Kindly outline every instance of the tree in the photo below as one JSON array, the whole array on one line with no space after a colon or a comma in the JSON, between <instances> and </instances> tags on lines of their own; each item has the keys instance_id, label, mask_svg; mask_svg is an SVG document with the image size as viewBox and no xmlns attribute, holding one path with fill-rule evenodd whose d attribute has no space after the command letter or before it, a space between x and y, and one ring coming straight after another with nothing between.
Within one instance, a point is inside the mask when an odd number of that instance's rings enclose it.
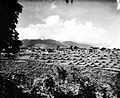
<instances>
[{"instance_id":1,"label":"tree","mask_svg":"<svg viewBox=\"0 0 120 98\"><path fill-rule=\"evenodd\" d=\"M74 50L72 45L71 44L70 49L73 51Z\"/></svg>"},{"instance_id":2,"label":"tree","mask_svg":"<svg viewBox=\"0 0 120 98\"><path fill-rule=\"evenodd\" d=\"M17 0L0 0L0 14L1 12L0 19L0 52L11 53L15 54L19 51L20 47L22 44L22 43L19 39L18 35L19 35L15 28L16 28L16 24L18 23L18 19L17 21L19 13L23 12L22 11L22 8L23 6L19 4Z\"/></svg>"},{"instance_id":3,"label":"tree","mask_svg":"<svg viewBox=\"0 0 120 98\"><path fill-rule=\"evenodd\" d=\"M74 48L76 51L79 47L78 46L74 46Z\"/></svg>"},{"instance_id":4,"label":"tree","mask_svg":"<svg viewBox=\"0 0 120 98\"><path fill-rule=\"evenodd\" d=\"M57 50L61 49L60 48L59 44L56 49Z\"/></svg>"}]
</instances>

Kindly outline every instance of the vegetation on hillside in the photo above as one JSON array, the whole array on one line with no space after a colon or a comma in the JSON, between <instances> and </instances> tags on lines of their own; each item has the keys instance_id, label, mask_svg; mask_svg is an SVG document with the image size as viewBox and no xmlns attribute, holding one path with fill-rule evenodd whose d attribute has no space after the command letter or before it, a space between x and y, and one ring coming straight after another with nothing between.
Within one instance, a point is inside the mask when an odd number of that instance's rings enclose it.
<instances>
[{"instance_id":1,"label":"vegetation on hillside","mask_svg":"<svg viewBox=\"0 0 120 98\"><path fill-rule=\"evenodd\" d=\"M83 48L79 48L74 50L70 48L65 50L58 50L50 52L47 52L47 50L43 51L39 49L34 49L27 51L27 49L21 52L21 53L25 54L23 55L19 54L18 59L10 60L2 60L2 70L5 72L1 75L6 79L13 82L22 95L23 96L32 96L32 98L60 98L64 97L73 98L101 98L99 97L106 98L119 98L119 68L119 60L120 50L118 49L109 49L103 48L105 49L93 48L94 47L87 49ZM16 92L15 94L20 94ZM8 95L2 94L6 96ZM27 58L25 57L28 56Z\"/></svg>"}]
</instances>

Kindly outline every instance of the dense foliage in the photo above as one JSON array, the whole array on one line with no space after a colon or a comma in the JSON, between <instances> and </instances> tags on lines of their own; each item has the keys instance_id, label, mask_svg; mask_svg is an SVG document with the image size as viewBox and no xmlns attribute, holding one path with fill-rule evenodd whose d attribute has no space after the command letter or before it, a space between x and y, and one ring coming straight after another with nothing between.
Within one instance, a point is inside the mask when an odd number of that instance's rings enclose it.
<instances>
[{"instance_id":1,"label":"dense foliage","mask_svg":"<svg viewBox=\"0 0 120 98\"><path fill-rule=\"evenodd\" d=\"M21 5L16 1L18 0L1 0L0 3L0 14L1 12L0 19L1 23L0 24L0 52L12 53L14 54L18 52L19 50L19 46L23 45L22 44L22 43L18 38L18 33L15 28L16 28L16 24L18 23L18 19L17 21L19 13L23 12L22 11L22 5Z\"/></svg>"}]
</instances>

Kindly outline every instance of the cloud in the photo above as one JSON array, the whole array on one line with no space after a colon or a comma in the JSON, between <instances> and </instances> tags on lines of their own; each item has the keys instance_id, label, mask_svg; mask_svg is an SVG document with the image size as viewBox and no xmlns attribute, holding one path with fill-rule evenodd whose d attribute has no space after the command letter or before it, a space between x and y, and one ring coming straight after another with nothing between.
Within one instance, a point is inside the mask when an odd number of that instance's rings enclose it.
<instances>
[{"instance_id":1,"label":"cloud","mask_svg":"<svg viewBox=\"0 0 120 98\"><path fill-rule=\"evenodd\" d=\"M108 32L102 28L98 27L95 26L92 22L88 21L87 20L84 24L82 23L78 20L74 18L75 19L68 20L64 20L59 17L61 16L56 15L52 15L43 20L44 23L40 24L36 24L36 25L31 24L27 27L23 28L19 28L15 29L19 32L20 36L19 34L20 39L50 39L54 39L60 41L67 41L67 40L79 42L89 43L97 45L101 45L105 46L111 44L111 42L108 36Z\"/></svg>"},{"instance_id":2,"label":"cloud","mask_svg":"<svg viewBox=\"0 0 120 98\"><path fill-rule=\"evenodd\" d=\"M55 1L54 0L50 6L51 9L54 9L59 6L55 5Z\"/></svg>"},{"instance_id":3,"label":"cloud","mask_svg":"<svg viewBox=\"0 0 120 98\"><path fill-rule=\"evenodd\" d=\"M117 4L117 10L120 10L120 0L116 0Z\"/></svg>"}]
</instances>

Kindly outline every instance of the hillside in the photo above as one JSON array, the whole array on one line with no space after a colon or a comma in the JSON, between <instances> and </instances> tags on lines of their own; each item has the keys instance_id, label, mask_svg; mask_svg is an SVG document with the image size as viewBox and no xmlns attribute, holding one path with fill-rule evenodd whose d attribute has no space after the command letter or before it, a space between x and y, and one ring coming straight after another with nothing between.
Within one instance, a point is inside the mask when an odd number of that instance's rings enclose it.
<instances>
[{"instance_id":1,"label":"hillside","mask_svg":"<svg viewBox=\"0 0 120 98\"><path fill-rule=\"evenodd\" d=\"M61 43L58 41L57 41L50 39L44 39L46 40L38 39L34 39L32 40L23 40L22 43L23 41L23 46L26 47L37 47L50 48L55 48L59 45L60 46L65 46L61 44L63 43Z\"/></svg>"},{"instance_id":2,"label":"hillside","mask_svg":"<svg viewBox=\"0 0 120 98\"><path fill-rule=\"evenodd\" d=\"M18 59L10 60L2 60L1 65L1 69L4 73L3 72L3 76L5 76L16 83L17 87L21 87L23 94L24 92L31 96L33 95L37 96L41 96L39 97L29 97L32 98L120 98L120 97L117 97L117 94L120 94L118 91L120 91L120 49L95 48L88 48L90 49L85 48L81 48L77 50L75 50L67 49L63 51L58 50L53 52L44 52L46 51L40 49L36 49L36 51L31 50L31 52L27 51L25 51L20 54L19 53ZM54 42L53 40L49 40L50 42ZM8 97L1 97L4 98L10 98ZM29 44L29 40L28 43L26 44Z\"/></svg>"},{"instance_id":3,"label":"hillside","mask_svg":"<svg viewBox=\"0 0 120 98\"><path fill-rule=\"evenodd\" d=\"M61 44L63 44L69 47L69 46L73 45L71 46L76 46L80 48L88 48L93 46L86 44L78 43L71 41L66 41Z\"/></svg>"},{"instance_id":4,"label":"hillside","mask_svg":"<svg viewBox=\"0 0 120 98\"><path fill-rule=\"evenodd\" d=\"M49 98L61 98L117 98L116 91L120 90L120 82L119 77L118 75L118 80L116 76L120 70L120 50L116 49L110 49L104 48L106 49L94 48L85 49L80 48L82 49L74 50L68 49L62 52L58 50L58 51L51 52L46 53L43 51L36 50L36 52L23 52L23 55L19 55L19 59L11 60L2 60L1 69L4 73L3 75L10 78L13 77L12 80L13 81L17 84L17 86L22 88L22 93L27 92L27 94L33 96L31 95L42 96L40 97L29 97L32 98ZM56 44L53 40L49 40L49 44L51 44L56 45ZM16 78L20 76L23 77L20 81ZM41 42L44 42L47 46L46 40ZM32 41L32 45L34 45L34 41ZM97 95L99 92L99 96ZM29 40L28 43L26 44L29 44ZM34 91L35 93L32 92ZM83 96L85 97L80 97ZM24 98L26 97L21 97Z\"/></svg>"},{"instance_id":5,"label":"hillside","mask_svg":"<svg viewBox=\"0 0 120 98\"><path fill-rule=\"evenodd\" d=\"M23 44L23 47L37 47L50 48L56 48L57 46L64 47L70 47L72 44L72 46L76 46L80 48L84 48L93 47L90 45L86 44L78 43L71 41L60 42L55 40L49 39L41 40L43 39L35 39L29 40L25 39L27 40L22 40Z\"/></svg>"}]
</instances>

